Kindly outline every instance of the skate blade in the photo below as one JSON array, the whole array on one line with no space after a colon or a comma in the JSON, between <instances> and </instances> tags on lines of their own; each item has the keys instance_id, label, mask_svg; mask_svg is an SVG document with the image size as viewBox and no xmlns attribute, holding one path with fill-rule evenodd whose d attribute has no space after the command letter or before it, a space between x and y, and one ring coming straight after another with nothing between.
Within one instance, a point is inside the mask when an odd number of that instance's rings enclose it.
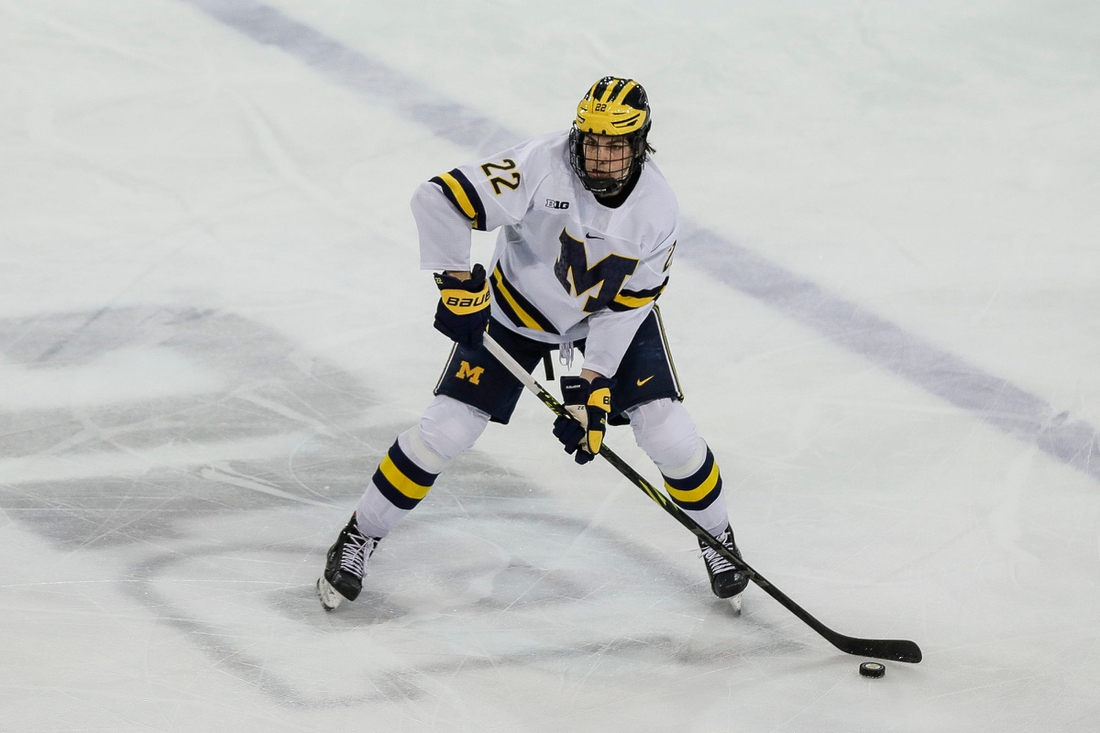
<instances>
[{"instance_id":1,"label":"skate blade","mask_svg":"<svg viewBox=\"0 0 1100 733\"><path fill-rule=\"evenodd\" d=\"M738 594L728 599L729 602L734 614L740 617L742 610L742 594Z\"/></svg>"},{"instance_id":2,"label":"skate blade","mask_svg":"<svg viewBox=\"0 0 1100 733\"><path fill-rule=\"evenodd\" d=\"M322 605L326 611L332 611L336 609L344 599L322 575L318 580L316 586L318 596Z\"/></svg>"}]
</instances>

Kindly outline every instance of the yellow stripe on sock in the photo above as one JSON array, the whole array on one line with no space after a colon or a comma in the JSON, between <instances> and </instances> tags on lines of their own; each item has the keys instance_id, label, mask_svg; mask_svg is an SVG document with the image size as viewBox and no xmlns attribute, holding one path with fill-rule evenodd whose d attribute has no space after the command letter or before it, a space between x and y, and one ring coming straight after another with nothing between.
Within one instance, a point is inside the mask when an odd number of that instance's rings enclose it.
<instances>
[{"instance_id":1,"label":"yellow stripe on sock","mask_svg":"<svg viewBox=\"0 0 1100 733\"><path fill-rule=\"evenodd\" d=\"M426 496L431 487L417 484L402 473L387 454L380 464L379 469L385 478L402 494L410 499L421 500Z\"/></svg>"},{"instance_id":2,"label":"yellow stripe on sock","mask_svg":"<svg viewBox=\"0 0 1100 733\"><path fill-rule=\"evenodd\" d=\"M718 481L720 474L717 462L715 462L709 475L699 487L689 490L682 490L671 487L666 481L665 487L671 497L680 502L687 503L692 503L700 501L708 495L715 487Z\"/></svg>"}]
</instances>

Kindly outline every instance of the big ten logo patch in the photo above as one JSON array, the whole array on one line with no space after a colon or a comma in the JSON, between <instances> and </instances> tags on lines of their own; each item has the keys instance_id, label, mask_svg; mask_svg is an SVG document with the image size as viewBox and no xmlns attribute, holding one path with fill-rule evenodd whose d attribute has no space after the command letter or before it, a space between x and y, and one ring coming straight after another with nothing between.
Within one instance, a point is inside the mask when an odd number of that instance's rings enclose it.
<instances>
[{"instance_id":1,"label":"big ten logo patch","mask_svg":"<svg viewBox=\"0 0 1100 733\"><path fill-rule=\"evenodd\" d=\"M546 199L545 207L553 209L564 210L569 209L570 205L569 201L560 201L552 199Z\"/></svg>"},{"instance_id":2,"label":"big ten logo patch","mask_svg":"<svg viewBox=\"0 0 1100 733\"><path fill-rule=\"evenodd\" d=\"M471 366L469 362L462 360L459 369L455 376L459 379L463 379L468 381L474 385L479 385L480 378L485 371L484 367L476 366Z\"/></svg>"}]
</instances>

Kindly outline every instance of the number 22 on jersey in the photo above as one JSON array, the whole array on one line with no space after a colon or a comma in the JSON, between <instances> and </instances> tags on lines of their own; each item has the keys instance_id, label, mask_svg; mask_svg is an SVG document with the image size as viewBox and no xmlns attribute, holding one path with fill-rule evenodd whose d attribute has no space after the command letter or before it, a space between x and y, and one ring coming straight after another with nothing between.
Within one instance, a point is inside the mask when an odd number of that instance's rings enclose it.
<instances>
[{"instance_id":1,"label":"number 22 on jersey","mask_svg":"<svg viewBox=\"0 0 1100 733\"><path fill-rule=\"evenodd\" d=\"M499 163L486 163L480 166L482 171L492 185L496 195L502 194L502 186L510 190L516 190L520 184L521 178L521 173L517 170L515 161L509 158L505 158ZM511 171L509 178L506 178L500 175L493 175L493 171Z\"/></svg>"}]
</instances>

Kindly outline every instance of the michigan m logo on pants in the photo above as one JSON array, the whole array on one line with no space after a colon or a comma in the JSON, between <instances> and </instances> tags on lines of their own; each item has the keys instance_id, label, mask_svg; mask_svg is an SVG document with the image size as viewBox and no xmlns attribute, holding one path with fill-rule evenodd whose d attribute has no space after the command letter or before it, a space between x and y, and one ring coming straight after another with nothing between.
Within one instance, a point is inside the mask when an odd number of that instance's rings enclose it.
<instances>
[{"instance_id":1,"label":"michigan m logo on pants","mask_svg":"<svg viewBox=\"0 0 1100 733\"><path fill-rule=\"evenodd\" d=\"M473 367L466 361L461 361L460 368L456 375L457 379L463 379L467 380L474 385L478 385L481 375L485 372L484 367Z\"/></svg>"}]
</instances>

